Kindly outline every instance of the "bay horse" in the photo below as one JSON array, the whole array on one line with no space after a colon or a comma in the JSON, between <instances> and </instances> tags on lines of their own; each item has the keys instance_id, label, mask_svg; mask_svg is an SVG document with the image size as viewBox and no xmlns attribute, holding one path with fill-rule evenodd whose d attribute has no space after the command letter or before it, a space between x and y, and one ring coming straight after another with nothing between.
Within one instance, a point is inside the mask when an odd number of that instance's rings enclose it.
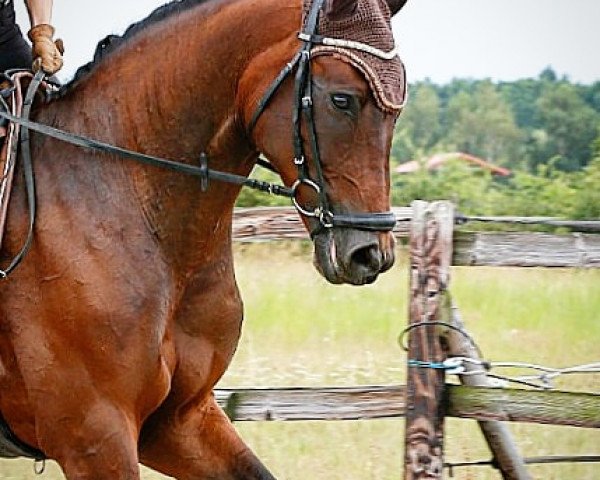
<instances>
[{"instance_id":1,"label":"bay horse","mask_svg":"<svg viewBox=\"0 0 600 480\"><path fill-rule=\"evenodd\" d=\"M15 442L58 462L68 479L139 479L139 463L180 479L269 479L274 478L244 443L213 397L212 389L230 363L240 336L243 313L232 261L232 212L240 185L213 181L205 192L195 177L122 159L113 154L84 149L32 132L31 148L37 186L37 220L32 247L21 265L0 284L0 413ZM397 54L355 40L323 38L322 31L377 35L389 44L391 15L400 10L406 0L259 0L182 0L167 4L117 38L100 43L97 55L53 100L34 108L33 121L144 153L195 165L200 152L206 152L211 168L247 177L262 152L294 193L294 201L315 244L315 266L330 283L371 284L394 260L392 235L389 226L389 153L395 120L402 106L393 97L404 98L404 79ZM0 262L1 266L14 256L27 232L27 198L22 178L17 173ZM381 80L378 72L387 73L393 64L392 77Z\"/></svg>"}]
</instances>

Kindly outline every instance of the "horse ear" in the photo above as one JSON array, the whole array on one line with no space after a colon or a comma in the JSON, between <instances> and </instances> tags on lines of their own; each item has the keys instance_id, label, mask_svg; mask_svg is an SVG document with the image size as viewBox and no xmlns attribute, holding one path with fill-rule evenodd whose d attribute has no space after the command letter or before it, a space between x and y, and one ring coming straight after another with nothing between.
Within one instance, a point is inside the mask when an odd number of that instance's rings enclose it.
<instances>
[{"instance_id":1,"label":"horse ear","mask_svg":"<svg viewBox=\"0 0 600 480\"><path fill-rule=\"evenodd\" d=\"M326 15L329 20L340 20L350 16L355 13L358 4L358 0L326 0L325 4L324 9Z\"/></svg>"},{"instance_id":2,"label":"horse ear","mask_svg":"<svg viewBox=\"0 0 600 480\"><path fill-rule=\"evenodd\" d=\"M406 4L407 0L387 0L388 5L390 9L392 16L402 9L402 7Z\"/></svg>"}]
</instances>

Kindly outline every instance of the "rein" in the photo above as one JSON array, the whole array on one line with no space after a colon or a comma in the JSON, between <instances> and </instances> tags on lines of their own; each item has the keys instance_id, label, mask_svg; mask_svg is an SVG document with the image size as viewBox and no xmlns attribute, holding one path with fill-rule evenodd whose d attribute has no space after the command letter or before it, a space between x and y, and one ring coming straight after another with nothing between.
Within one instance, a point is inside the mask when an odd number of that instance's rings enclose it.
<instances>
[{"instance_id":1,"label":"rein","mask_svg":"<svg viewBox=\"0 0 600 480\"><path fill-rule=\"evenodd\" d=\"M0 117L20 126L20 141L29 210L29 230L23 246L6 269L0 269L0 279L6 279L21 262L27 253L32 243L36 211L35 185L31 157L29 139L29 130L34 131L46 136L77 146L105 153L113 154L149 165L159 167L186 174L199 177L202 191L207 191L210 180L214 180L239 185L268 193L273 195L292 198L294 194L293 190L284 186L208 168L208 156L203 152L199 159L199 165L192 165L140 153L118 147L86 137L74 134L29 120L29 116L35 94L43 80L44 76L40 71L35 76L28 89L24 104L23 115L19 117L0 109ZM258 164L264 165L265 161ZM14 147L16 149L16 141Z\"/></svg>"},{"instance_id":2,"label":"rein","mask_svg":"<svg viewBox=\"0 0 600 480\"><path fill-rule=\"evenodd\" d=\"M105 153L114 154L124 158L135 160L148 165L155 166L190 175L200 177L202 184L202 191L207 191L209 180L213 180L240 185L275 195L289 198L293 197L293 191L288 187L213 169L208 168L208 156L204 153L200 154L199 166L178 162L125 149L86 137L66 132L62 130L35 122L0 111L0 116L25 128L73 145Z\"/></svg>"},{"instance_id":3,"label":"rein","mask_svg":"<svg viewBox=\"0 0 600 480\"><path fill-rule=\"evenodd\" d=\"M207 191L209 180L213 180L240 185L279 196L291 198L293 194L292 190L284 186L208 168L208 156L204 153L200 154L199 166L184 163L144 154L108 144L91 138L71 133L46 125L28 120L28 114L21 117L15 116L7 112L0 110L0 117L24 127L24 131L31 130L41 134L73 145L138 161L145 164L151 165L194 176L200 177L202 185L202 191ZM40 80L35 85L33 81L28 90L28 94L33 95L39 86ZM267 168L264 162L259 161L258 164ZM24 140L21 136L21 146Z\"/></svg>"}]
</instances>

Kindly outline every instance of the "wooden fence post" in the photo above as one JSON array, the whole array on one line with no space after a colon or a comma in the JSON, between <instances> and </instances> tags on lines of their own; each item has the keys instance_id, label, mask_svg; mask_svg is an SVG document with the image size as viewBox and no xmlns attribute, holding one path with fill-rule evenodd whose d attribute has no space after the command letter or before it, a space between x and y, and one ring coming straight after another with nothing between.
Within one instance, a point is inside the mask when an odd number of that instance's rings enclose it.
<instances>
[{"instance_id":1,"label":"wooden fence post","mask_svg":"<svg viewBox=\"0 0 600 480\"><path fill-rule=\"evenodd\" d=\"M439 320L442 296L448 284L452 253L452 237L454 218L453 205L449 202L430 203L417 201L412 203L413 213L410 242L410 304L407 387L404 479L411 480L442 478L443 470L444 370L436 367L444 360L445 356L439 341L439 327L434 322Z\"/></svg>"},{"instance_id":2,"label":"wooden fence post","mask_svg":"<svg viewBox=\"0 0 600 480\"><path fill-rule=\"evenodd\" d=\"M507 426L497 421L478 421L479 425L491 451L496 465L504 480L530 480L531 478L527 470L525 463L514 442ZM482 360L477 349L467 337L455 330L447 329L443 334L449 353L454 356L464 357ZM449 294L445 294L443 312L444 320L461 331L466 332L457 308L453 305ZM469 375L461 375L460 380L463 385L489 387L493 384L484 373L473 373ZM468 373L477 370L482 370L479 366L467 363L463 366Z\"/></svg>"}]
</instances>

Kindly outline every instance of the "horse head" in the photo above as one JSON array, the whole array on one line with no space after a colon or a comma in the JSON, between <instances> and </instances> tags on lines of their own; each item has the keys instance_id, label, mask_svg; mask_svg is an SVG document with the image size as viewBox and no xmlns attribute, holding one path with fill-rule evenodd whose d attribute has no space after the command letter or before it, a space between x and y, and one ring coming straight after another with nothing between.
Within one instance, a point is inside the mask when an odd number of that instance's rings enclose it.
<instances>
[{"instance_id":1,"label":"horse head","mask_svg":"<svg viewBox=\"0 0 600 480\"><path fill-rule=\"evenodd\" d=\"M403 66L396 54L390 24L391 15L397 12L405 2L388 0L305 0L300 52L297 37L279 43L255 60L242 80L243 113L254 144L275 166L286 185L294 187L294 202L314 242L316 267L330 283L370 284L394 263L393 216L390 212L389 154L395 121L404 104L406 86ZM289 63L277 78L277 71L282 69L282 59Z\"/></svg>"}]
</instances>

